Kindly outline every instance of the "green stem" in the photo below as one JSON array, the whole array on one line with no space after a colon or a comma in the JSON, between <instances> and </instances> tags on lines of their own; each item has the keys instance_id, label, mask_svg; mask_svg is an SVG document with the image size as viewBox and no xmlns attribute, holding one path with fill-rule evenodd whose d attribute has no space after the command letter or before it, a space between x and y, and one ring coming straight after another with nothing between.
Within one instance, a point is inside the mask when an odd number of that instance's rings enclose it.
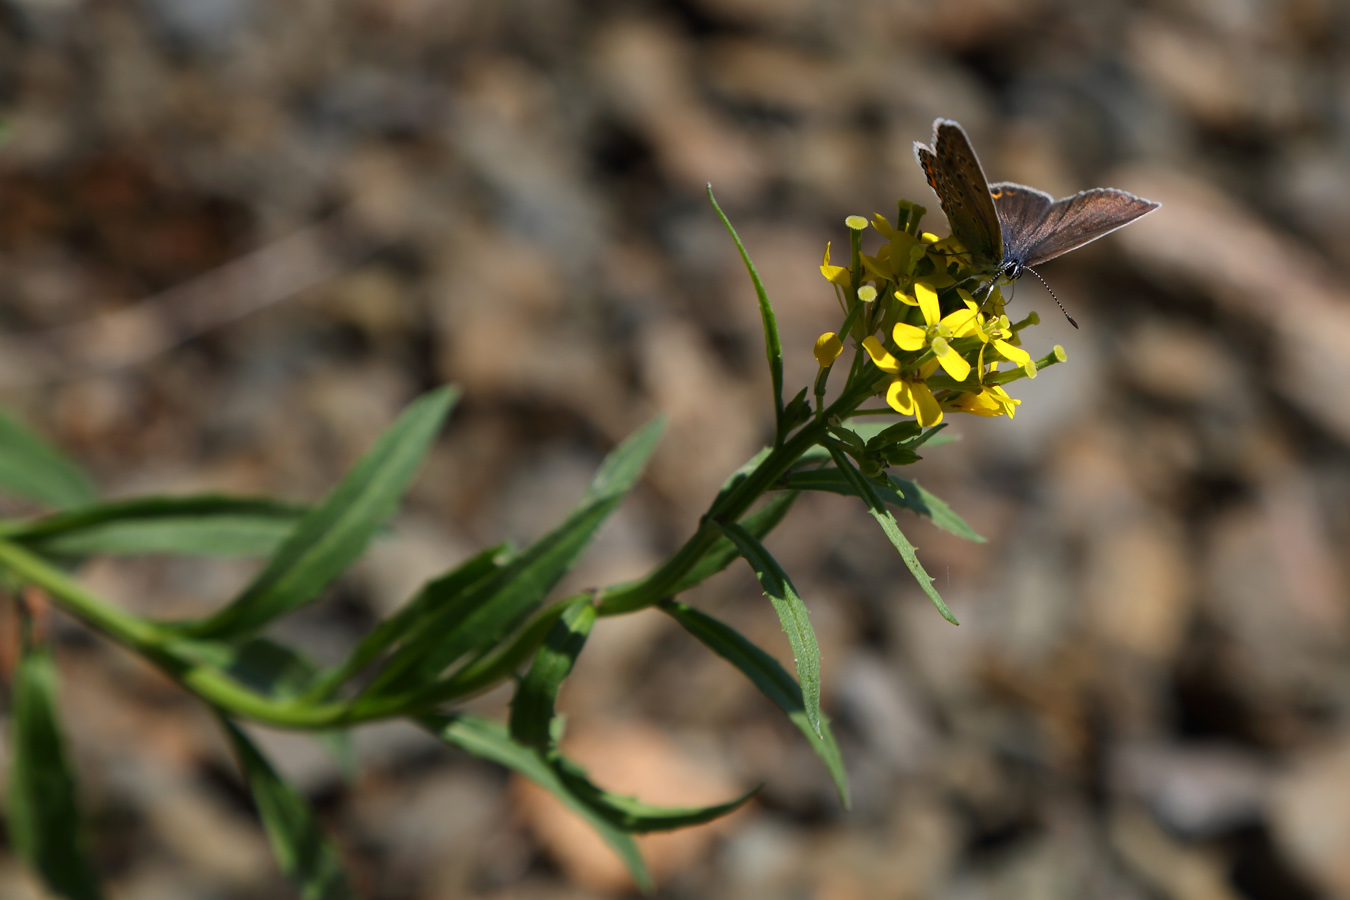
<instances>
[{"instance_id":1,"label":"green stem","mask_svg":"<svg viewBox=\"0 0 1350 900\"><path fill-rule=\"evenodd\" d=\"M189 662L173 652L172 645L180 636L156 624L119 609L93 594L73 579L34 554L12 543L0 540L0 565L25 582L43 589L57 605L86 624L152 661L189 691L232 714L283 727L309 729L331 727L348 722L349 708L343 704L300 706L291 701L274 700L247 689L218 669Z\"/></svg>"},{"instance_id":2,"label":"green stem","mask_svg":"<svg viewBox=\"0 0 1350 900\"><path fill-rule=\"evenodd\" d=\"M830 406L823 417L814 419L777 447L736 487L713 504L701 519L699 527L680 549L659 567L640 580L602 590L597 597L600 615L605 616L628 613L654 605L669 595L673 587L694 567L722 536L721 529L713 522L714 517L736 522L761 496L771 488L805 452L820 442L832 418L846 416L859 404L872 395L870 388L865 390L854 389L846 392Z\"/></svg>"}]
</instances>

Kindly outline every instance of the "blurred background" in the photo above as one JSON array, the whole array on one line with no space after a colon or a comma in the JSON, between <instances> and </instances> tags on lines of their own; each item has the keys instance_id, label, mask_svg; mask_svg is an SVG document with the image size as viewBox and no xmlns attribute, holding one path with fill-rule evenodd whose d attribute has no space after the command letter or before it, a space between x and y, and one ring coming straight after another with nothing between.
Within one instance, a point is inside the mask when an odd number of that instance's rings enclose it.
<instances>
[{"instance_id":1,"label":"blurred background","mask_svg":"<svg viewBox=\"0 0 1350 900\"><path fill-rule=\"evenodd\" d=\"M725 799L763 780L761 797L730 820L647 844L663 897L807 900L1197 900L1350 898L1350 649L1345 558L1350 516L1350 7L1338 0L858 0L495 0L2 0L0 17L0 401L83 461L108 493L220 490L317 499L414 395L449 380L467 391L387 540L319 607L285 622L281 632L328 660L429 576L497 540L529 541L561 518L613 443L658 412L671 424L645 481L602 535L573 583L595 585L642 573L686 536L720 481L768 438L771 414L757 310L745 272L702 192L710 181L764 276L784 335L790 393L814 376L813 339L838 325L836 299L817 271L825 241L847 247L846 215L892 214L900 196L929 205L928 229L948 230L911 154L938 115L965 125L989 175L1063 193L1108 184L1163 202L1159 213L1042 269L1083 330L1073 332L1032 278L1019 283L1012 311L1043 316L1027 343L1035 356L1062 342L1070 362L1017 387L1017 419L954 420L960 438L905 472L950 502L989 542L969 545L907 515L900 521L964 625L953 629L934 612L859 503L808 495L770 541L809 604L824 652L825 697L853 779L855 809L845 814L801 736L736 673L655 612L600 623L563 698L571 750L604 785L662 803ZM365 896L379 900L628 897L625 877L582 827L500 771L439 747L410 729L380 726L358 733L359 773L348 777L310 738L259 730L260 740L322 810ZM132 658L70 624L58 629L66 721L102 870L117 899L294 897L277 872L214 724L200 706ZM248 564L145 559L91 564L86 582L139 612L182 617L213 608L250 577ZM787 659L787 644L747 567L735 566L689 598ZM10 856L0 856L0 895L40 897Z\"/></svg>"}]
</instances>

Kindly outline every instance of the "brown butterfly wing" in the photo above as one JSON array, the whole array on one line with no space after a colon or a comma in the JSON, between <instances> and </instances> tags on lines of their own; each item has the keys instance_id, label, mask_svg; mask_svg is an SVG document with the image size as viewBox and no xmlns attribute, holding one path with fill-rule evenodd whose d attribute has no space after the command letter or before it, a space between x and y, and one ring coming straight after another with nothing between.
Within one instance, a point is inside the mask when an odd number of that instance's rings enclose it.
<instances>
[{"instance_id":1,"label":"brown butterfly wing","mask_svg":"<svg viewBox=\"0 0 1350 900\"><path fill-rule=\"evenodd\" d=\"M998 265L1005 255L999 218L984 173L964 131L955 121L937 118L934 123L933 143L931 148L916 141L914 146L916 157L948 220L952 233L970 253L975 264L990 267Z\"/></svg>"},{"instance_id":2,"label":"brown butterfly wing","mask_svg":"<svg viewBox=\"0 0 1350 900\"><path fill-rule=\"evenodd\" d=\"M1002 184L993 186L995 191L1002 189L1003 197L994 199L1004 228L1005 254L1029 266L1038 265L1097 239L1158 208L1160 204L1114 188L1099 188L1083 191L1051 203L1040 212L1041 198L1049 200L1049 196L1021 185Z\"/></svg>"},{"instance_id":3,"label":"brown butterfly wing","mask_svg":"<svg viewBox=\"0 0 1350 900\"><path fill-rule=\"evenodd\" d=\"M1038 238L1039 230L1055 202L1052 196L1044 192L1027 186L1009 182L1001 182L990 185L990 192L998 217L1004 244L1005 259L1018 259L1018 253L1031 246Z\"/></svg>"}]
</instances>

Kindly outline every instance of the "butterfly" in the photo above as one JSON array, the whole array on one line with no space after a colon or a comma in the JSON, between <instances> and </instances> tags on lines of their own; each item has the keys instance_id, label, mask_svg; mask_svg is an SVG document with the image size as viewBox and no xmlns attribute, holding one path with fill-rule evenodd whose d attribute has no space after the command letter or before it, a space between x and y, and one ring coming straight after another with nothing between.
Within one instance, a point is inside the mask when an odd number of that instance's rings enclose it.
<instances>
[{"instance_id":1,"label":"butterfly","mask_svg":"<svg viewBox=\"0 0 1350 900\"><path fill-rule=\"evenodd\" d=\"M1002 278L1011 283L1027 271L1041 278L1032 268L1105 235L1158 208L1161 204L1112 188L1094 188L1057 200L1038 189L1006 181L989 185L967 135L957 122L940 118L935 121L931 147L915 141L915 155L950 224L951 231L969 253L976 268L995 273L989 291ZM1065 317L1077 328L1077 323L1065 312Z\"/></svg>"}]
</instances>

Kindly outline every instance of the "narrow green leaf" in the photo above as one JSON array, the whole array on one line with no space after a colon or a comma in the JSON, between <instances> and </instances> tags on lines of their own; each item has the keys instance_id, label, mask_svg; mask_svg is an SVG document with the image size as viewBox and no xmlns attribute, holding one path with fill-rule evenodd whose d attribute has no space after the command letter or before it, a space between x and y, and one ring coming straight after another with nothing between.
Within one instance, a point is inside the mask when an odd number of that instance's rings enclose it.
<instances>
[{"instance_id":1,"label":"narrow green leaf","mask_svg":"<svg viewBox=\"0 0 1350 900\"><path fill-rule=\"evenodd\" d=\"M372 663L386 650L407 636L416 632L441 608L458 600L468 591L502 569L515 549L508 543L502 543L486 549L466 560L447 573L425 584L413 598L367 633L343 663L320 676L306 698L315 701L326 699L334 691Z\"/></svg>"},{"instance_id":2,"label":"narrow green leaf","mask_svg":"<svg viewBox=\"0 0 1350 900\"><path fill-rule=\"evenodd\" d=\"M78 808L77 787L68 762L56 710L57 673L49 649L26 647L13 675L9 751L11 756L6 809L9 836L16 854L37 872L52 893L73 900L95 900L102 896L95 874L86 856Z\"/></svg>"},{"instance_id":3,"label":"narrow green leaf","mask_svg":"<svg viewBox=\"0 0 1350 900\"><path fill-rule=\"evenodd\" d=\"M572 603L552 627L534 658L529 671L520 683L512 699L509 723L510 736L515 741L543 752L550 750L553 744L550 727L554 719L557 695L581 651L597 618L597 609L589 596L582 596Z\"/></svg>"},{"instance_id":4,"label":"narrow green leaf","mask_svg":"<svg viewBox=\"0 0 1350 900\"><path fill-rule=\"evenodd\" d=\"M82 470L48 443L10 416L0 412L0 490L47 507L61 508L91 503L96 497L95 490Z\"/></svg>"},{"instance_id":5,"label":"narrow green leaf","mask_svg":"<svg viewBox=\"0 0 1350 900\"><path fill-rule=\"evenodd\" d=\"M754 473L758 468L772 453L772 448L763 447L754 456L731 474L723 483L710 508L710 514L715 515L719 512L721 505L725 500L737 487Z\"/></svg>"},{"instance_id":6,"label":"narrow green leaf","mask_svg":"<svg viewBox=\"0 0 1350 900\"><path fill-rule=\"evenodd\" d=\"M775 315L762 282L757 271L736 231L716 201L710 183L706 188L709 200L734 242L751 278L758 300L766 343L766 354L770 370L776 415L776 442L781 442L785 435L783 389L783 353Z\"/></svg>"},{"instance_id":7,"label":"narrow green leaf","mask_svg":"<svg viewBox=\"0 0 1350 900\"><path fill-rule=\"evenodd\" d=\"M219 720L231 743L269 839L275 857L281 870L300 885L303 900L349 900L356 897L349 884L336 849L324 833L314 812L302 795L280 777L244 732L223 715Z\"/></svg>"},{"instance_id":8,"label":"narrow green leaf","mask_svg":"<svg viewBox=\"0 0 1350 900\"><path fill-rule=\"evenodd\" d=\"M482 717L466 714L453 716L425 716L418 719L421 724L440 739L474 756L494 762L518 773L556 796L566 806L585 820L616 852L644 894L652 891L652 881L636 845L631 836L588 803L581 800L557 772L536 750L511 740L504 726Z\"/></svg>"},{"instance_id":9,"label":"narrow green leaf","mask_svg":"<svg viewBox=\"0 0 1350 900\"><path fill-rule=\"evenodd\" d=\"M577 562L597 530L633 487L658 441L664 426L659 418L628 438L608 456L577 507L559 527L514 556L497 574L430 615L390 659L367 692L367 697L413 691L426 684L428 673L439 673L467 654L496 645L538 609L554 586Z\"/></svg>"},{"instance_id":10,"label":"narrow green leaf","mask_svg":"<svg viewBox=\"0 0 1350 900\"><path fill-rule=\"evenodd\" d=\"M182 497L154 497L106 503L64 511L17 526L6 536L45 555L74 556L159 554L248 557L270 555L288 537L305 510L266 499L205 495Z\"/></svg>"},{"instance_id":11,"label":"narrow green leaf","mask_svg":"<svg viewBox=\"0 0 1350 900\"><path fill-rule=\"evenodd\" d=\"M894 517L886 507L874 484L863 476L845 453L830 447L830 452L836 466L849 480L857 494L864 500L873 516L896 548L915 579L943 617L954 625L959 625L957 619L932 585L933 578L926 573L917 557L916 550L900 530Z\"/></svg>"},{"instance_id":12,"label":"narrow green leaf","mask_svg":"<svg viewBox=\"0 0 1350 900\"><path fill-rule=\"evenodd\" d=\"M786 574L772 556L746 529L735 523L718 523L721 529L751 566L778 614L783 629L789 640L802 692L805 712L811 727L818 737L822 735L822 716L820 708L820 652L815 634L809 620L809 613Z\"/></svg>"},{"instance_id":13,"label":"narrow green leaf","mask_svg":"<svg viewBox=\"0 0 1350 900\"><path fill-rule=\"evenodd\" d=\"M736 547L728 538L720 537L671 591L672 596L696 586L724 569L740 556ZM761 508L749 513L740 520L739 524L758 540L763 538L777 526L785 516L799 494L795 490L774 494Z\"/></svg>"},{"instance_id":14,"label":"narrow green leaf","mask_svg":"<svg viewBox=\"0 0 1350 900\"><path fill-rule=\"evenodd\" d=\"M259 693L279 699L289 699L298 696L308 688L319 671L318 665L292 648L266 638L254 638L237 647L226 645L234 651L226 670L235 680Z\"/></svg>"},{"instance_id":15,"label":"narrow green leaf","mask_svg":"<svg viewBox=\"0 0 1350 900\"><path fill-rule=\"evenodd\" d=\"M567 787L584 803L628 833L647 833L676 830L709 822L733 812L758 793L759 786L731 801L706 807L663 807L647 804L635 798L613 794L594 785L583 768L558 754L553 754L550 758L554 769Z\"/></svg>"},{"instance_id":16,"label":"narrow green leaf","mask_svg":"<svg viewBox=\"0 0 1350 900\"><path fill-rule=\"evenodd\" d=\"M481 650L468 662L451 676L435 683L421 695L431 704L462 700L494 687L506 678L519 670L541 645L554 624L570 604L565 598L543 608L511 637L490 648Z\"/></svg>"},{"instance_id":17,"label":"narrow green leaf","mask_svg":"<svg viewBox=\"0 0 1350 900\"><path fill-rule=\"evenodd\" d=\"M320 667L312 660L292 648L266 638L254 638L241 644L197 639L176 635L161 644L162 660L180 667L207 667L220 670L244 688L274 700L295 700L312 691L320 673ZM333 756L347 779L356 775L356 757L350 731L338 730L311 730L306 732Z\"/></svg>"},{"instance_id":18,"label":"narrow green leaf","mask_svg":"<svg viewBox=\"0 0 1350 900\"><path fill-rule=\"evenodd\" d=\"M887 503L905 508L931 519L936 526L973 542L982 543L986 541L944 502L913 481L887 475L890 485L873 484L877 496ZM845 473L835 468L794 471L784 483L784 489L822 491L848 496L860 496L854 484Z\"/></svg>"},{"instance_id":19,"label":"narrow green leaf","mask_svg":"<svg viewBox=\"0 0 1350 900\"><path fill-rule=\"evenodd\" d=\"M662 605L663 609L680 623L687 631L711 650L737 668L770 700L783 710L804 735L814 751L822 760L834 784L842 806L847 810L851 805L847 774L828 720L823 717L819 736L809 721L800 685L773 657L726 624L682 603L670 602Z\"/></svg>"},{"instance_id":20,"label":"narrow green leaf","mask_svg":"<svg viewBox=\"0 0 1350 900\"><path fill-rule=\"evenodd\" d=\"M449 386L417 399L381 437L326 499L303 518L263 570L233 603L209 618L186 627L189 634L228 640L242 637L313 600L328 583L361 556L368 543L397 508L398 502L459 394Z\"/></svg>"},{"instance_id":21,"label":"narrow green leaf","mask_svg":"<svg viewBox=\"0 0 1350 900\"><path fill-rule=\"evenodd\" d=\"M889 476L890 483L903 498L903 505L918 514L930 518L935 525L951 533L976 543L985 543L986 539L975 530L945 502L912 480Z\"/></svg>"}]
</instances>

